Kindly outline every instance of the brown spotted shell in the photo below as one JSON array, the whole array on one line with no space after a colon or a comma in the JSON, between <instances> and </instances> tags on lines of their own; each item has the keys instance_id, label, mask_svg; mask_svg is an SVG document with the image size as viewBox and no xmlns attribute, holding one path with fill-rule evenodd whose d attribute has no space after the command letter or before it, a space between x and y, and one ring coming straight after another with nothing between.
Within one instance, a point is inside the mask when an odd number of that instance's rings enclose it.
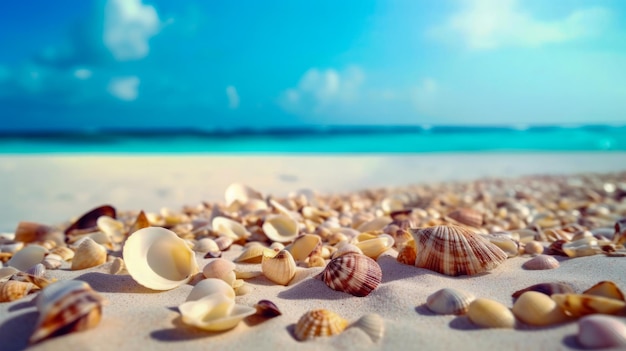
<instances>
[{"instance_id":1,"label":"brown spotted shell","mask_svg":"<svg viewBox=\"0 0 626 351\"><path fill-rule=\"evenodd\" d=\"M348 325L348 321L334 312L324 309L319 309L315 310L312 310L306 313L300 318L295 327L294 334L299 341L305 341L316 337L320 337L336 335L345 330Z\"/></svg>"},{"instance_id":2,"label":"brown spotted shell","mask_svg":"<svg viewBox=\"0 0 626 351\"><path fill-rule=\"evenodd\" d=\"M322 279L331 289L348 293L360 297L366 296L378 286L382 279L382 270L376 261L364 255L355 253L349 253L332 259L318 277Z\"/></svg>"},{"instance_id":3,"label":"brown spotted shell","mask_svg":"<svg viewBox=\"0 0 626 351\"><path fill-rule=\"evenodd\" d=\"M417 254L415 266L428 269L451 276L479 274L493 269L499 265L507 259L507 254L489 241L467 228L453 225L444 225L412 230L417 249Z\"/></svg>"}]
</instances>

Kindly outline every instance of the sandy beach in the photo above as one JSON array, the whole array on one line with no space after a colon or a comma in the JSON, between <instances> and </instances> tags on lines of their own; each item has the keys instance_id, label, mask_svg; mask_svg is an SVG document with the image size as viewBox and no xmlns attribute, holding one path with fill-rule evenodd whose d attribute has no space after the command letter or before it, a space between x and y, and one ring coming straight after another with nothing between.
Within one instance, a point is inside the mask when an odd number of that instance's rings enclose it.
<instances>
[{"instance_id":1,"label":"sandy beach","mask_svg":"<svg viewBox=\"0 0 626 351\"><path fill-rule=\"evenodd\" d=\"M75 279L87 282L107 300L100 323L94 329L53 338L31 346L27 343L39 314L35 305L36 293L19 300L0 304L0 350L169 350L174 348L187 350L222 349L377 350L410 349L432 350L527 349L543 350L580 349L575 337L578 327L575 321L547 327L533 327L521 324L514 329L491 329L478 327L465 316L437 315L424 306L427 296L442 288L455 288L511 306L514 291L542 282L567 282L579 293L601 281L609 280L626 290L626 258L597 255L574 258L556 256L561 267L548 270L525 270L520 267L532 257L525 255L509 258L491 272L477 276L450 277L430 270L401 264L396 261L397 251L391 248L376 259L383 273L381 284L367 297L358 297L332 290L319 280L311 278L324 269L298 267L295 278L286 286L276 285L263 276L245 280L251 291L236 298L237 304L252 306L261 299L272 300L282 312L281 316L258 323L245 320L231 330L219 333L202 331L182 323L177 306L184 302L193 286L189 283L168 291L154 291L140 285L128 274L109 274L111 263L73 272L68 266L46 272L48 277L63 280ZM266 195L281 198L298 189L311 189L323 194L345 194L364 189L394 188L425 184L501 178L510 179L530 175L562 175L619 172L626 171L626 153L503 153L467 154L376 155L345 155L331 156L309 155L225 155L217 156L195 155L121 155L0 156L0 178L4 198L0 210L0 232L13 232L20 221L32 221L52 225L64 223L99 205L111 204L119 211L141 210L158 213L163 207L178 211L182 206L224 202L224 192L228 185L237 182L248 185ZM316 308L332 310L352 322L366 313L377 313L383 318L385 331L381 340L375 343L362 330L351 328L336 336L300 342L292 334L294 325L303 313ZM234 245L221 256L231 260L241 254L242 246ZM238 264L239 269L259 272L260 264ZM210 261L197 252L196 257L200 269Z\"/></svg>"}]
</instances>

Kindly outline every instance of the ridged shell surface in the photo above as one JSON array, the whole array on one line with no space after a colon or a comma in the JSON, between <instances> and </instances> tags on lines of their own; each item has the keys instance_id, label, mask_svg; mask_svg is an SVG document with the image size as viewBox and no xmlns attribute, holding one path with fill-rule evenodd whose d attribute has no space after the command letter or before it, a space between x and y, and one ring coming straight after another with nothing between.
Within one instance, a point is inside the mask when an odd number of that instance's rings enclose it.
<instances>
[{"instance_id":1,"label":"ridged shell surface","mask_svg":"<svg viewBox=\"0 0 626 351\"><path fill-rule=\"evenodd\" d=\"M558 268L560 265L558 261L553 256L540 254L534 257L524 263L521 267L527 270L545 270Z\"/></svg>"},{"instance_id":2,"label":"ridged shell surface","mask_svg":"<svg viewBox=\"0 0 626 351\"><path fill-rule=\"evenodd\" d=\"M483 222L483 215L479 212L470 208L460 208L456 210L451 212L447 216L452 219L459 223L470 226L480 228Z\"/></svg>"},{"instance_id":3,"label":"ridged shell surface","mask_svg":"<svg viewBox=\"0 0 626 351\"><path fill-rule=\"evenodd\" d=\"M382 279L382 270L376 261L364 255L353 253L348 253L331 260L326 267L320 274L320 278L332 289L348 293L360 297L366 296L378 286Z\"/></svg>"},{"instance_id":4,"label":"ridged shell surface","mask_svg":"<svg viewBox=\"0 0 626 351\"><path fill-rule=\"evenodd\" d=\"M495 268L507 259L507 254L499 248L477 234L466 228L453 225L428 227L423 229L412 230L417 249L417 254L415 266L428 269L451 276L480 274Z\"/></svg>"},{"instance_id":5,"label":"ridged shell surface","mask_svg":"<svg viewBox=\"0 0 626 351\"><path fill-rule=\"evenodd\" d=\"M448 288L438 290L427 298L426 306L432 311L439 314L463 314L467 312L470 304L476 297L472 294L464 291Z\"/></svg>"},{"instance_id":6,"label":"ridged shell surface","mask_svg":"<svg viewBox=\"0 0 626 351\"><path fill-rule=\"evenodd\" d=\"M317 337L322 337L336 335L344 331L348 325L348 321L334 312L324 309L318 309L316 310L312 310L306 313L300 318L295 327L294 333L296 338L301 341L308 340Z\"/></svg>"}]
</instances>

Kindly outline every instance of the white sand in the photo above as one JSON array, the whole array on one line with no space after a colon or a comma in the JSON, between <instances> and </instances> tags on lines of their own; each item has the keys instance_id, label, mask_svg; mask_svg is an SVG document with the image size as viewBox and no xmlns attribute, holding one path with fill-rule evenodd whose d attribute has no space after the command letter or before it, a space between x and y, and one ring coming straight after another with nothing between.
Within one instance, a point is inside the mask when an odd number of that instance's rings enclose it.
<instances>
[{"instance_id":1,"label":"white sand","mask_svg":"<svg viewBox=\"0 0 626 351\"><path fill-rule=\"evenodd\" d=\"M462 349L542 349L549 350L577 348L574 337L577 327L576 322L548 328L525 328L514 330L477 329L464 317L434 315L422 306L428 295L443 287L458 288L511 305L510 293L539 282L568 281L581 291L602 280L612 280L626 290L626 259L597 256L562 260L560 268L546 271L527 271L520 268L527 257L512 258L489 274L476 277L451 278L426 270L398 264L390 251L378 259L383 271L383 283L367 297L360 298L331 290L320 281L309 278L321 270L300 268L294 282L285 287L275 285L262 276L251 280L252 293L237 298L237 303L252 305L260 299L271 299L283 310L283 315L256 325L241 324L231 331L214 334L195 330L182 324L176 306L183 302L191 289L190 284L167 292L154 292L140 286L127 275L109 275L107 265L82 271L57 270L48 272L53 278L86 280L109 301L100 324L94 329L48 340L28 349L37 350L111 350L230 349L234 350L401 349L441 350ZM51 224L61 222L103 203L110 203L120 210L143 209L156 212L162 207L176 208L205 201L222 201L225 187L235 181L246 183L265 193L280 196L301 188L311 188L326 192L344 192L369 187L400 186L418 183L544 173L604 172L626 170L626 153L570 154L442 154L394 156L170 156L166 157L80 156L44 157L0 156L0 181L4 197L0 211L0 231L12 231L20 220L29 220ZM292 337L290 330L301 315L308 310L322 307L335 311L351 321L368 312L380 313L385 320L386 332L379 344L373 344L360 330L350 329L339 336L302 343ZM0 305L0 351L24 348L38 315L32 297ZM235 246L225 257L235 257L239 248ZM245 265L246 269L259 270L261 265ZM197 256L201 267L208 261Z\"/></svg>"}]
</instances>

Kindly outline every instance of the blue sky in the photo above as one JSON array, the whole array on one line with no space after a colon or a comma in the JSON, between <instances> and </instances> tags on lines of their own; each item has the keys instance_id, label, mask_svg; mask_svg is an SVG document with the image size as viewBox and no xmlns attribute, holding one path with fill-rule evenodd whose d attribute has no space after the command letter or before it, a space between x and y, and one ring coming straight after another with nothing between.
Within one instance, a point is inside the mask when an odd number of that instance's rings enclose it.
<instances>
[{"instance_id":1,"label":"blue sky","mask_svg":"<svg viewBox=\"0 0 626 351\"><path fill-rule=\"evenodd\" d=\"M493 0L283 1L193 1L179 2L160 0L38 1L4 3L0 13L0 129L11 130L119 127L267 128L315 125L437 124L456 125L516 125L541 124L626 123L626 2L619 0Z\"/></svg>"}]
</instances>

